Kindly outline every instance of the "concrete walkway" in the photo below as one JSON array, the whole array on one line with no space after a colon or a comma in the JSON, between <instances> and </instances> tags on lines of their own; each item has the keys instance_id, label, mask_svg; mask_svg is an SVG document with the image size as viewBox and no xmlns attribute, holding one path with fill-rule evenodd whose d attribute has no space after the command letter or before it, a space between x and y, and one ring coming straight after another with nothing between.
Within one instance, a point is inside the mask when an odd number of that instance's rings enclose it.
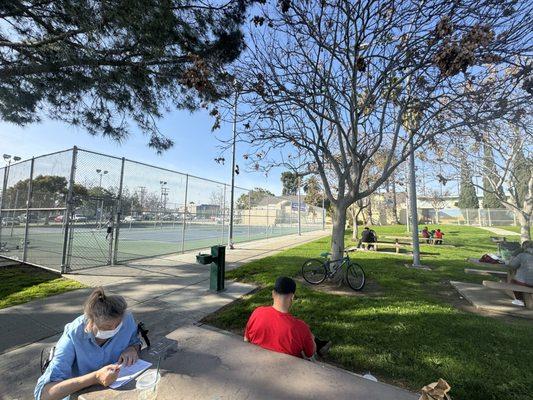
<instances>
[{"instance_id":1,"label":"concrete walkway","mask_svg":"<svg viewBox=\"0 0 533 400\"><path fill-rule=\"evenodd\" d=\"M123 295L137 320L145 322L152 338L162 337L180 327L194 323L211 313L254 289L252 285L226 282L227 290L221 294L208 293L209 281L209 267L196 264L195 252L134 261L126 265L92 268L64 276L78 281L90 287L102 286L109 292ZM82 313L83 303L92 289L86 288L0 310L0 399L29 399L38 376L41 351L57 341L65 325ZM327 230L245 243L227 253L227 269L230 270L252 260L274 254L283 250L328 235Z\"/></svg>"},{"instance_id":2,"label":"concrete walkway","mask_svg":"<svg viewBox=\"0 0 533 400\"><path fill-rule=\"evenodd\" d=\"M505 236L520 236L520 234L516 232L507 230L506 229L491 227L480 227L480 228L488 231L498 235Z\"/></svg>"}]
</instances>

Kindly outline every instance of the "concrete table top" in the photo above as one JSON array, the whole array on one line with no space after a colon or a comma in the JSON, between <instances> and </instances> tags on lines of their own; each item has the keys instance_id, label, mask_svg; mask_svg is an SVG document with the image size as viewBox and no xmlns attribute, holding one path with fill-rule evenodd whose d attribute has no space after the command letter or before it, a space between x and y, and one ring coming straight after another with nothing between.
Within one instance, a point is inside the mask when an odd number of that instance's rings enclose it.
<instances>
[{"instance_id":1,"label":"concrete table top","mask_svg":"<svg viewBox=\"0 0 533 400\"><path fill-rule=\"evenodd\" d=\"M208 328L193 326L188 326L177 329L167 336L166 340L174 342L174 349L167 347L161 362L161 378L158 384L155 398L159 400L230 399L234 400L247 399L282 399L287 400L306 399L418 400L418 395L402 389L382 383L370 381L360 376L332 366L320 363L307 361L283 354L268 351L244 342L237 336ZM116 390L94 387L87 389L84 394L79 394L79 400L139 400L141 392L135 389L135 382L131 382L120 389ZM153 354L145 358L155 362Z\"/></svg>"}]
</instances>

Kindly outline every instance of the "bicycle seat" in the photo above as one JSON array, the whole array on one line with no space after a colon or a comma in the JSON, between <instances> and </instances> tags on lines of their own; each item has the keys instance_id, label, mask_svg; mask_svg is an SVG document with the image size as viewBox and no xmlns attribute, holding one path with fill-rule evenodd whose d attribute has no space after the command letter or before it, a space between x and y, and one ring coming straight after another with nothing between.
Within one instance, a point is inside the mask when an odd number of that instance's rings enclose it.
<instances>
[{"instance_id":1,"label":"bicycle seat","mask_svg":"<svg viewBox=\"0 0 533 400\"><path fill-rule=\"evenodd\" d=\"M319 255L322 257L327 257L332 254L329 252L323 252Z\"/></svg>"}]
</instances>

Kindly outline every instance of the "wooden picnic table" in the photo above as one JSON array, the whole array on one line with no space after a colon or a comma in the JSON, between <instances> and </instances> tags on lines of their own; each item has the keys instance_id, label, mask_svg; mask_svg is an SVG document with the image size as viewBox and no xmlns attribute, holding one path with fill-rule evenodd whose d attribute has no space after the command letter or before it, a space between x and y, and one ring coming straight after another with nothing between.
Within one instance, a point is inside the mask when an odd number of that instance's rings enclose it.
<instances>
[{"instance_id":1,"label":"wooden picnic table","mask_svg":"<svg viewBox=\"0 0 533 400\"><path fill-rule=\"evenodd\" d=\"M398 236L390 236L386 235L388 236L384 236L384 238L397 240L399 241L403 241L407 242L412 245L413 239L412 241L412 237ZM440 245L452 247L456 247L452 245L444 245L444 238L440 239L434 238L425 238L421 236L419 236L419 242L423 244L423 242L429 240L433 245L435 240L439 240L443 242Z\"/></svg>"},{"instance_id":2,"label":"wooden picnic table","mask_svg":"<svg viewBox=\"0 0 533 400\"><path fill-rule=\"evenodd\" d=\"M286 400L321 399L351 400L355 399L376 400L417 400L419 396L406 390L382 383L370 381L350 372L326 364L307 361L287 355L268 351L243 341L241 337L207 328L195 326L185 326L167 335L169 339L177 341L177 351L161 361L161 377L156 390L157 400L204 399L261 400L282 399ZM139 392L130 385L122 390L115 390L98 387L91 387L78 397L79 400L139 400Z\"/></svg>"},{"instance_id":3,"label":"wooden picnic table","mask_svg":"<svg viewBox=\"0 0 533 400\"><path fill-rule=\"evenodd\" d=\"M412 244L406 243L400 243L397 239L396 242L386 242L382 241L370 242L360 242L361 245L364 250L365 246L368 251L369 250L369 246L373 246L373 250L377 251L379 246L381 248L384 247L391 247L395 248L396 253L400 253L400 248L405 247L412 247Z\"/></svg>"}]
</instances>

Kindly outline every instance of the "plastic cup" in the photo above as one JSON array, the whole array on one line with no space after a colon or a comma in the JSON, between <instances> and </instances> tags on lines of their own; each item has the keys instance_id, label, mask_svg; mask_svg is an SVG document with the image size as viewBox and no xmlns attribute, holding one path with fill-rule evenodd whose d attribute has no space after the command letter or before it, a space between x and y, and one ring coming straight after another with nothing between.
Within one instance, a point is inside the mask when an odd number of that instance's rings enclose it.
<instances>
[{"instance_id":1,"label":"plastic cup","mask_svg":"<svg viewBox=\"0 0 533 400\"><path fill-rule=\"evenodd\" d=\"M160 376L155 369L149 369L138 378L136 383L136 387L139 391L138 400L155 400L157 397L157 384L160 380Z\"/></svg>"}]
</instances>

